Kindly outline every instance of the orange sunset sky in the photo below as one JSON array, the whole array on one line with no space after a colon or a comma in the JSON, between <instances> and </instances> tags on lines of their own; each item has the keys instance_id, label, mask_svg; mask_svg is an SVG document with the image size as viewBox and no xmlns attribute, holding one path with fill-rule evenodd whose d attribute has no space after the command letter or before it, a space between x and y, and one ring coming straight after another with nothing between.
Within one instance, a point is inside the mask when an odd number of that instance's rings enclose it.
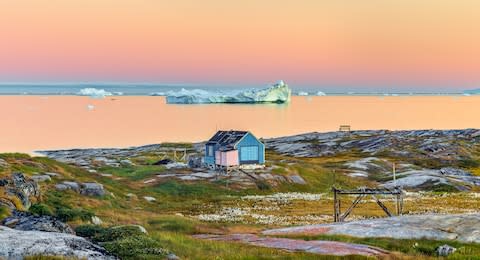
<instances>
[{"instance_id":1,"label":"orange sunset sky","mask_svg":"<svg viewBox=\"0 0 480 260\"><path fill-rule=\"evenodd\" d=\"M284 78L290 85L335 87L356 86L367 87L375 86L404 88L441 89L463 90L480 87L480 0L371 0L359 1L337 0L245 0L239 1L217 0L190 1L180 0L66 0L62 1L40 0L0 1L0 82L44 82L87 81L226 84L263 84Z\"/></svg>"}]
</instances>

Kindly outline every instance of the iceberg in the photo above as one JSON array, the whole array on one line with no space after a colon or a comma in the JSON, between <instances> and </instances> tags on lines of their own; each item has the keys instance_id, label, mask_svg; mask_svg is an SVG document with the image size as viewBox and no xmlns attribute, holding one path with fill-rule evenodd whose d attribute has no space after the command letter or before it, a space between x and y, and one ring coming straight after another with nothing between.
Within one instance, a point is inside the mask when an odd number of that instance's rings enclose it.
<instances>
[{"instance_id":1,"label":"iceberg","mask_svg":"<svg viewBox=\"0 0 480 260\"><path fill-rule=\"evenodd\" d=\"M323 91L319 91L315 94L318 96L326 96L326 93L322 92Z\"/></svg>"},{"instance_id":2,"label":"iceberg","mask_svg":"<svg viewBox=\"0 0 480 260\"><path fill-rule=\"evenodd\" d=\"M81 89L77 94L83 96L89 96L93 98L103 98L106 96L112 96L113 94L103 89L89 88L83 88L85 89Z\"/></svg>"},{"instance_id":3,"label":"iceberg","mask_svg":"<svg viewBox=\"0 0 480 260\"><path fill-rule=\"evenodd\" d=\"M241 91L227 93L208 91L200 89L195 89L191 90L183 89L179 91L170 91L166 93L166 101L170 104L197 104L220 103L288 103L291 98L291 89L283 81L279 81L278 83L263 89L253 89Z\"/></svg>"},{"instance_id":4,"label":"iceberg","mask_svg":"<svg viewBox=\"0 0 480 260\"><path fill-rule=\"evenodd\" d=\"M463 94L467 96L472 95L479 95L480 93L480 89L474 89L470 90L465 90Z\"/></svg>"},{"instance_id":5,"label":"iceberg","mask_svg":"<svg viewBox=\"0 0 480 260\"><path fill-rule=\"evenodd\" d=\"M307 96L310 94L308 92L300 91L296 94L299 96Z\"/></svg>"}]
</instances>

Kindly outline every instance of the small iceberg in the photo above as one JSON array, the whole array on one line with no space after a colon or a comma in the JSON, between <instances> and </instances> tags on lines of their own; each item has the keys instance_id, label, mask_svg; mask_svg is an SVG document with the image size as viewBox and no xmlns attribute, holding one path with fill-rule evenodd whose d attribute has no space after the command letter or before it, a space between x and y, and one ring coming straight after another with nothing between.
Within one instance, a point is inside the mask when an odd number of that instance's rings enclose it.
<instances>
[{"instance_id":1,"label":"small iceberg","mask_svg":"<svg viewBox=\"0 0 480 260\"><path fill-rule=\"evenodd\" d=\"M291 96L291 89L283 81L279 81L278 83L263 89L254 89L236 92L226 93L209 91L198 89L189 90L185 89L181 89L180 91L170 91L166 93L166 100L168 104L197 104L220 103L286 103L290 102Z\"/></svg>"},{"instance_id":2,"label":"small iceberg","mask_svg":"<svg viewBox=\"0 0 480 260\"><path fill-rule=\"evenodd\" d=\"M318 91L316 94L316 96L326 96L326 93L322 92L323 91Z\"/></svg>"},{"instance_id":3,"label":"small iceberg","mask_svg":"<svg viewBox=\"0 0 480 260\"><path fill-rule=\"evenodd\" d=\"M85 89L81 89L77 94L83 96L89 96L93 98L103 98L106 96L112 96L113 94L103 89L89 88L83 88Z\"/></svg>"},{"instance_id":4,"label":"small iceberg","mask_svg":"<svg viewBox=\"0 0 480 260\"><path fill-rule=\"evenodd\" d=\"M296 94L299 96L307 96L310 94L308 92L300 91Z\"/></svg>"},{"instance_id":5,"label":"small iceberg","mask_svg":"<svg viewBox=\"0 0 480 260\"><path fill-rule=\"evenodd\" d=\"M480 89L473 89L471 90L465 90L463 93L463 95L467 96L474 95L479 95L480 93Z\"/></svg>"}]
</instances>

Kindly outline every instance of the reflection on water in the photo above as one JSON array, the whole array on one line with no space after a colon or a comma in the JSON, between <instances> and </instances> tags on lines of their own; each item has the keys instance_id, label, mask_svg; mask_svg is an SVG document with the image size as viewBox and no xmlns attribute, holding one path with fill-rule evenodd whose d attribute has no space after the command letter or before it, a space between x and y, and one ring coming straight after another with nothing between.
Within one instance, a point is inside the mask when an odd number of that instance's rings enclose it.
<instances>
[{"instance_id":1,"label":"reflection on water","mask_svg":"<svg viewBox=\"0 0 480 260\"><path fill-rule=\"evenodd\" d=\"M293 97L291 104L199 104L193 105L165 104L165 97L127 96L101 99L73 96L0 96L0 117L1 121L0 136L0 151L21 151L26 152L34 150L80 147L121 147L169 141L199 141L207 139L218 129L230 129L249 130L259 137L275 137L315 131L336 131L340 125L351 125L353 129L429 129L480 128L478 117L480 110L480 96L380 96L341 96Z\"/></svg>"}]
</instances>

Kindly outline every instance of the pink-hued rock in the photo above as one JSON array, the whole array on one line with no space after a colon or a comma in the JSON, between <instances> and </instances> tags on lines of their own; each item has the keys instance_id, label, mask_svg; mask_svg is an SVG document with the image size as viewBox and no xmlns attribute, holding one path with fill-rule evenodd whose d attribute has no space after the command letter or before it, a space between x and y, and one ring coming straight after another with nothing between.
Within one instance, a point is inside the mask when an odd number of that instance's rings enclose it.
<instances>
[{"instance_id":1,"label":"pink-hued rock","mask_svg":"<svg viewBox=\"0 0 480 260\"><path fill-rule=\"evenodd\" d=\"M380 256L388 254L388 252L379 248L358 244L354 244L331 241L310 241L282 238L262 237L252 234L241 234L219 235L212 235L207 234L203 235L195 235L196 238L218 241L231 241L245 243L251 245L272 248L282 249L290 251L298 251L326 255L344 256L349 255Z\"/></svg>"},{"instance_id":2,"label":"pink-hued rock","mask_svg":"<svg viewBox=\"0 0 480 260\"><path fill-rule=\"evenodd\" d=\"M435 240L455 240L470 243L480 243L480 214L448 214L444 215L436 214L414 215L407 215L388 218L369 219L357 221L338 223L310 225L272 229L263 231L262 234L275 236L288 235L318 235L322 234L335 235L342 235L358 237L387 237L397 239L421 239L423 238Z\"/></svg>"}]
</instances>

